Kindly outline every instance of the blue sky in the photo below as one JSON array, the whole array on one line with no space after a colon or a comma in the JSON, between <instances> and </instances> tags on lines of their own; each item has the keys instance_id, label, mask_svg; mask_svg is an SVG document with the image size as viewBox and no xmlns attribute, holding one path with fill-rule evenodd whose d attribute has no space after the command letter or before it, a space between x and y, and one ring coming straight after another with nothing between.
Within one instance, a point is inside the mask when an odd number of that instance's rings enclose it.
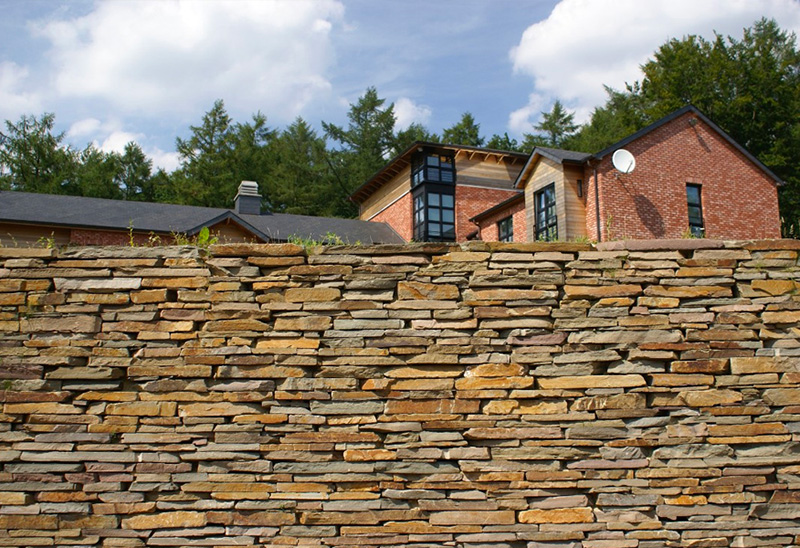
<instances>
[{"instance_id":1,"label":"blue sky","mask_svg":"<svg viewBox=\"0 0 800 548\"><path fill-rule=\"evenodd\" d=\"M603 84L618 88L641 77L638 67L666 40L694 33L711 39L714 31L740 38L743 29L762 16L775 18L783 29L800 33L800 0L180 0L0 0L0 120L18 120L22 114L55 113L57 126L78 149L91 142L106 150L121 150L128 141L136 140L159 167L176 168L175 137L185 137L218 98L224 99L229 115L241 122L260 109L272 127L282 128L299 115L318 128L321 120L344 124L349 103L356 101L368 86L376 86L380 95L394 104L400 128L417 121L438 132L458 121L464 111L472 112L486 136L506 132L519 139L558 98L583 122L605 98Z\"/></svg>"}]
</instances>

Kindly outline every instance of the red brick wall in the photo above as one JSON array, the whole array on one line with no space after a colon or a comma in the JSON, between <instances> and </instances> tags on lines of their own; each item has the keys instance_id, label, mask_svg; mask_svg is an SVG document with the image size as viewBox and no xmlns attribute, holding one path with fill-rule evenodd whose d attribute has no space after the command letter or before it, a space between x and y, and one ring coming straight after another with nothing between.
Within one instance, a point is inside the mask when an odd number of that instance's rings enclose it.
<instances>
[{"instance_id":1,"label":"red brick wall","mask_svg":"<svg viewBox=\"0 0 800 548\"><path fill-rule=\"evenodd\" d=\"M409 241L413 239L413 205L411 193L407 193L399 199L369 220L376 222L385 222L395 230L404 240Z\"/></svg>"},{"instance_id":2,"label":"red brick wall","mask_svg":"<svg viewBox=\"0 0 800 548\"><path fill-rule=\"evenodd\" d=\"M712 129L699 120L693 127L688 121L696 117L691 113L687 113L624 147L635 156L637 163L633 173L621 174L612 167L610 153L597 166L600 188L600 212L603 240L621 239L680 238L688 232L688 214L686 198L686 183L701 184L704 224L707 237L725 239L780 238L780 225L776 187L770 178ZM593 171L588 167L585 176L589 186L587 196L587 230L590 238L597 239Z\"/></svg>"},{"instance_id":3,"label":"red brick wall","mask_svg":"<svg viewBox=\"0 0 800 548\"><path fill-rule=\"evenodd\" d=\"M455 191L456 215L456 227L457 241L461 242L466 241L468 235L476 230L477 226L469 220L473 217L516 194L514 190L490 189L461 185L457 185ZM402 237L409 242L413 237L413 207L412 194L408 193L375 216L370 221L387 223ZM515 219L515 234L517 223ZM520 241L525 241L522 235ZM523 219L519 224L524 223Z\"/></svg>"},{"instance_id":4,"label":"red brick wall","mask_svg":"<svg viewBox=\"0 0 800 548\"><path fill-rule=\"evenodd\" d=\"M130 232L99 230L71 229L70 244L83 246L92 245L130 245ZM139 233L133 233L134 245L170 245L174 243L173 238L169 235L162 235L158 236L159 240L155 242L155 237L149 234Z\"/></svg>"},{"instance_id":5,"label":"red brick wall","mask_svg":"<svg viewBox=\"0 0 800 548\"><path fill-rule=\"evenodd\" d=\"M83 229L71 229L69 243L73 245L130 245L130 233L126 231L98 230ZM256 236L240 228L236 223L227 220L209 227L211 236L217 239L217 243L256 243L261 242ZM151 232L133 232L134 245L140 246L145 245L175 245L175 237L171 234L155 234Z\"/></svg>"},{"instance_id":6,"label":"red brick wall","mask_svg":"<svg viewBox=\"0 0 800 548\"><path fill-rule=\"evenodd\" d=\"M511 190L491 189L457 185L455 193L456 203L456 233L458 242L466 241L466 236L476 230L476 225L470 221L471 218L513 196L518 192ZM516 219L515 221L515 234L516 232Z\"/></svg>"},{"instance_id":7,"label":"red brick wall","mask_svg":"<svg viewBox=\"0 0 800 548\"><path fill-rule=\"evenodd\" d=\"M520 201L496 212L480 221L479 235L479 239L485 241L498 241L499 237L497 222L513 214L513 242L525 242L527 238L526 229L526 225L525 204L524 199Z\"/></svg>"}]
</instances>

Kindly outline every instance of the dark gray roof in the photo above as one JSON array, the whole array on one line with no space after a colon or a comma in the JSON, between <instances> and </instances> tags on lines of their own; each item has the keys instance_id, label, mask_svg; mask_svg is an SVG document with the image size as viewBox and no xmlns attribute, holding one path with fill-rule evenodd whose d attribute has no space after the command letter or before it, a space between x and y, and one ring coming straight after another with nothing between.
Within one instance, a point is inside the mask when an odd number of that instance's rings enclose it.
<instances>
[{"instance_id":1,"label":"dark gray roof","mask_svg":"<svg viewBox=\"0 0 800 548\"><path fill-rule=\"evenodd\" d=\"M581 164L593 155L586 153L561 149L537 146L532 151L526 163L517 176L513 184L513 188L519 188L520 183L527 177L527 172L534 164L538 157L545 157L559 164L567 163L576 164Z\"/></svg>"},{"instance_id":2,"label":"dark gray roof","mask_svg":"<svg viewBox=\"0 0 800 548\"><path fill-rule=\"evenodd\" d=\"M525 197L524 192L520 191L518 193L494 206L491 207L470 218L470 221L474 223L479 221L486 217L506 208L520 201L523 201Z\"/></svg>"},{"instance_id":3,"label":"dark gray roof","mask_svg":"<svg viewBox=\"0 0 800 548\"><path fill-rule=\"evenodd\" d=\"M181 205L6 191L0 191L0 222L5 222L80 228L127 230L132 227L136 232L177 233L193 234L205 227L229 219L265 241L284 241L293 236L323 241L327 233L334 233L347 243L402 243L403 239L386 224L348 219L282 214L244 215L228 209Z\"/></svg>"},{"instance_id":4,"label":"dark gray roof","mask_svg":"<svg viewBox=\"0 0 800 548\"><path fill-rule=\"evenodd\" d=\"M587 153L561 149L545 147L536 147L531 155L538 153L559 163L568 162L582 163L583 162L592 155Z\"/></svg>"},{"instance_id":5,"label":"dark gray roof","mask_svg":"<svg viewBox=\"0 0 800 548\"><path fill-rule=\"evenodd\" d=\"M237 215L242 219L266 235L272 240L284 241L290 236L320 240L325 240L326 234L331 233L341 238L344 243L354 244L358 242L366 244L371 243L404 243L403 239L386 223L348 219L285 214L276 213L257 215Z\"/></svg>"}]
</instances>

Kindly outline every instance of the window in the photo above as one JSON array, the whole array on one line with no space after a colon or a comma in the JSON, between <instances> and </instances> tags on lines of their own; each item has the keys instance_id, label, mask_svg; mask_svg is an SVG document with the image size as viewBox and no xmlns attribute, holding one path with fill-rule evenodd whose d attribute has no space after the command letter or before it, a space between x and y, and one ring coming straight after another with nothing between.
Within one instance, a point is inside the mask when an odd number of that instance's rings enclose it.
<instances>
[{"instance_id":1,"label":"window","mask_svg":"<svg viewBox=\"0 0 800 548\"><path fill-rule=\"evenodd\" d=\"M416 156L412 163L412 171L411 175L412 183L412 188L426 182L449 184L455 184L455 166L453 157L439 154L424 153Z\"/></svg>"},{"instance_id":2,"label":"window","mask_svg":"<svg viewBox=\"0 0 800 548\"><path fill-rule=\"evenodd\" d=\"M455 209L453 189L449 188L424 187L414 195L414 239L418 241L447 241L451 242L456 240L455 229Z\"/></svg>"},{"instance_id":3,"label":"window","mask_svg":"<svg viewBox=\"0 0 800 548\"><path fill-rule=\"evenodd\" d=\"M414 239L418 241L455 241L455 203L454 196L456 177L454 156L426 150L416 154L412 160L411 177L413 192L413 205Z\"/></svg>"},{"instance_id":4,"label":"window","mask_svg":"<svg viewBox=\"0 0 800 548\"><path fill-rule=\"evenodd\" d=\"M537 241L552 241L558 238L556 207L556 201L555 184L553 183L534 194L535 212L535 235Z\"/></svg>"},{"instance_id":5,"label":"window","mask_svg":"<svg viewBox=\"0 0 800 548\"><path fill-rule=\"evenodd\" d=\"M510 216L504 219L503 219L497 223L498 231L498 240L502 242L513 242L513 216Z\"/></svg>"},{"instance_id":6,"label":"window","mask_svg":"<svg viewBox=\"0 0 800 548\"><path fill-rule=\"evenodd\" d=\"M697 184L686 184L689 228L691 235L698 238L704 237L704 228L701 195L701 186Z\"/></svg>"}]
</instances>

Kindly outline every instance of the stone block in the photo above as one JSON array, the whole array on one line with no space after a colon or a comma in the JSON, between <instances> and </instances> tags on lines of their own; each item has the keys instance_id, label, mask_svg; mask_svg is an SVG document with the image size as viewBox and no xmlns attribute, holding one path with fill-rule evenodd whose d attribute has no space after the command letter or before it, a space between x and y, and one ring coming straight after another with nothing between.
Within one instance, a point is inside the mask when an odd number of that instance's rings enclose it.
<instances>
[{"instance_id":1,"label":"stone block","mask_svg":"<svg viewBox=\"0 0 800 548\"><path fill-rule=\"evenodd\" d=\"M336 288L319 287L321 288L291 288L286 290L285 295L286 302L332 302L341 299L341 291Z\"/></svg>"},{"instance_id":2,"label":"stone block","mask_svg":"<svg viewBox=\"0 0 800 548\"><path fill-rule=\"evenodd\" d=\"M430 523L433 525L513 525L515 522L515 512L510 510L488 511L462 511L431 512L430 517Z\"/></svg>"},{"instance_id":3,"label":"stone block","mask_svg":"<svg viewBox=\"0 0 800 548\"><path fill-rule=\"evenodd\" d=\"M634 297L640 295L643 291L641 286L637 284L620 284L597 286L586 285L584 286L568 284L564 286L565 295L570 299L597 299L613 297Z\"/></svg>"},{"instance_id":4,"label":"stone block","mask_svg":"<svg viewBox=\"0 0 800 548\"><path fill-rule=\"evenodd\" d=\"M626 388L644 386L647 384L645 380L641 375L630 374L628 375L601 375L569 376L549 378L538 378L537 382L540 388L544 390L565 389L611 388Z\"/></svg>"},{"instance_id":5,"label":"stone block","mask_svg":"<svg viewBox=\"0 0 800 548\"><path fill-rule=\"evenodd\" d=\"M779 406L800 405L800 388L771 388L764 391L762 395L764 402L772 406Z\"/></svg>"},{"instance_id":6,"label":"stone block","mask_svg":"<svg viewBox=\"0 0 800 548\"><path fill-rule=\"evenodd\" d=\"M41 317L34 317L19 320L19 328L21 332L26 333L56 332L65 333L95 333L100 331L101 321L99 317L86 315L80 316L75 316L63 315L65 316Z\"/></svg>"},{"instance_id":7,"label":"stone block","mask_svg":"<svg viewBox=\"0 0 800 548\"><path fill-rule=\"evenodd\" d=\"M60 292L75 291L98 292L111 292L136 290L140 288L142 283L142 279L133 277L129 278L120 277L108 278L76 279L55 277L54 280L56 290Z\"/></svg>"},{"instance_id":8,"label":"stone block","mask_svg":"<svg viewBox=\"0 0 800 548\"><path fill-rule=\"evenodd\" d=\"M563 524L590 523L594 521L594 515L592 509L588 507L576 507L572 508L546 509L534 509L523 511L519 513L519 523L544 524Z\"/></svg>"},{"instance_id":9,"label":"stone block","mask_svg":"<svg viewBox=\"0 0 800 548\"><path fill-rule=\"evenodd\" d=\"M275 331L324 331L330 328L332 324L332 318L325 316L306 316L304 317L278 317L275 321Z\"/></svg>"},{"instance_id":10,"label":"stone block","mask_svg":"<svg viewBox=\"0 0 800 548\"><path fill-rule=\"evenodd\" d=\"M121 524L123 529L149 530L167 528L177 528L202 527L207 524L206 514L204 512L182 511L176 511L174 512L163 512L152 515L141 515L123 519Z\"/></svg>"},{"instance_id":11,"label":"stone block","mask_svg":"<svg viewBox=\"0 0 800 548\"><path fill-rule=\"evenodd\" d=\"M458 286L450 284L440 284L406 281L400 281L397 285L397 295L399 300L457 300L460 294Z\"/></svg>"}]
</instances>

